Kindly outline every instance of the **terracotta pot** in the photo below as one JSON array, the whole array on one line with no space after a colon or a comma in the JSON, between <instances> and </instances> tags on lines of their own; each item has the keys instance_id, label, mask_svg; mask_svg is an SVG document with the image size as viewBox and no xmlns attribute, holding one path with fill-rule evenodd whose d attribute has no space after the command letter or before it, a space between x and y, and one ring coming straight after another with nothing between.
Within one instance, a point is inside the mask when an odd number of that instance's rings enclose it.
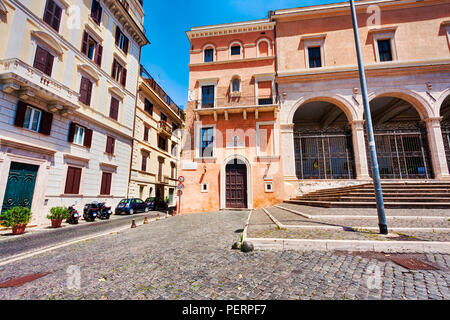
<instances>
[{"instance_id":1,"label":"terracotta pot","mask_svg":"<svg viewBox=\"0 0 450 320\"><path fill-rule=\"evenodd\" d=\"M61 227L62 221L62 219L51 219L52 228L57 228Z\"/></svg>"},{"instance_id":2,"label":"terracotta pot","mask_svg":"<svg viewBox=\"0 0 450 320\"><path fill-rule=\"evenodd\" d=\"M27 224L19 224L12 227L12 233L15 235L23 234L25 231L25 227L26 229Z\"/></svg>"}]
</instances>

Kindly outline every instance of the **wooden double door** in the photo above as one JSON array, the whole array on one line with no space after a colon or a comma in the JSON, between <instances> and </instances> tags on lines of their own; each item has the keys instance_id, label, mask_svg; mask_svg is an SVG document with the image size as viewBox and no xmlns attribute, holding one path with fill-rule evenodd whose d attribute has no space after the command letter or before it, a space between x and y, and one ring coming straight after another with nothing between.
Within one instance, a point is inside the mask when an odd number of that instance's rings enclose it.
<instances>
[{"instance_id":1,"label":"wooden double door","mask_svg":"<svg viewBox=\"0 0 450 320\"><path fill-rule=\"evenodd\" d=\"M31 208L37 175L39 166L16 162L12 162L10 168L7 184L4 196L2 208L2 212L16 206L19 206Z\"/></svg>"},{"instance_id":2,"label":"wooden double door","mask_svg":"<svg viewBox=\"0 0 450 320\"><path fill-rule=\"evenodd\" d=\"M245 164L228 164L226 167L226 208L247 208L247 169Z\"/></svg>"}]
</instances>

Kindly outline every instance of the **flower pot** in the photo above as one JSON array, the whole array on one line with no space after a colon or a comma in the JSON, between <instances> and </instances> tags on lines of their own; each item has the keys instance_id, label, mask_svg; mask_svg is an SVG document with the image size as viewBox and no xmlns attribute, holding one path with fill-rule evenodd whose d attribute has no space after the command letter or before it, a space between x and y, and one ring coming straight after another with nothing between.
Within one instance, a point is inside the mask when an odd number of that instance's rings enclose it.
<instances>
[{"instance_id":1,"label":"flower pot","mask_svg":"<svg viewBox=\"0 0 450 320\"><path fill-rule=\"evenodd\" d=\"M52 228L57 228L61 227L62 221L62 219L51 219Z\"/></svg>"},{"instance_id":2,"label":"flower pot","mask_svg":"<svg viewBox=\"0 0 450 320\"><path fill-rule=\"evenodd\" d=\"M25 227L26 229L27 224L19 224L12 227L12 233L15 235L23 234L25 231Z\"/></svg>"}]
</instances>

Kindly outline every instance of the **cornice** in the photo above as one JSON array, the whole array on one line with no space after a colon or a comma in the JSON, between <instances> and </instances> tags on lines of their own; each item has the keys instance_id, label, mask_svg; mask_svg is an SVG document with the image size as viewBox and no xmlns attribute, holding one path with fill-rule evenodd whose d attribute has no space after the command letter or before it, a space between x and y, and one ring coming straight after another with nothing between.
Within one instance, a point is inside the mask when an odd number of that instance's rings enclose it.
<instances>
[{"instance_id":1,"label":"cornice","mask_svg":"<svg viewBox=\"0 0 450 320\"><path fill-rule=\"evenodd\" d=\"M268 56L266 57L260 57L248 58L232 60L214 61L215 62L199 63L189 64L188 66L189 68L194 67L202 67L206 66L217 65L235 63L239 63L256 61L267 60L273 60L276 58L273 56Z\"/></svg>"},{"instance_id":2,"label":"cornice","mask_svg":"<svg viewBox=\"0 0 450 320\"><path fill-rule=\"evenodd\" d=\"M273 30L275 27L275 22L272 22L267 19L259 20L244 22L226 24L192 28L191 30L186 32L189 40L206 37L221 36L233 34L245 33L254 32L259 32Z\"/></svg>"}]
</instances>

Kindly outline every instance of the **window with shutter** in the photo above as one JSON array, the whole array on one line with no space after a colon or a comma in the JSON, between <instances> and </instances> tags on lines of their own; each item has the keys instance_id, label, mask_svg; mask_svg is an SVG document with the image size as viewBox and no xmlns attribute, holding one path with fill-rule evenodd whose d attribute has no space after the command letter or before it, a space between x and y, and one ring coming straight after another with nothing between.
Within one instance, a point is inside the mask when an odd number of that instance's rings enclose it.
<instances>
[{"instance_id":1,"label":"window with shutter","mask_svg":"<svg viewBox=\"0 0 450 320\"><path fill-rule=\"evenodd\" d=\"M112 177L112 173L108 172L103 172L102 174L101 187L100 194L103 195L110 195L111 185Z\"/></svg>"},{"instance_id":2,"label":"window with shutter","mask_svg":"<svg viewBox=\"0 0 450 320\"><path fill-rule=\"evenodd\" d=\"M90 105L92 92L92 82L87 78L83 76L81 80L80 90L80 94L79 101L87 105Z\"/></svg>"},{"instance_id":3,"label":"window with shutter","mask_svg":"<svg viewBox=\"0 0 450 320\"><path fill-rule=\"evenodd\" d=\"M122 73L121 82L122 86L126 87L127 71L127 69L123 68Z\"/></svg>"},{"instance_id":4,"label":"window with shutter","mask_svg":"<svg viewBox=\"0 0 450 320\"><path fill-rule=\"evenodd\" d=\"M141 171L144 171L145 173L147 166L147 160L148 156L146 154L142 154L142 160L141 167Z\"/></svg>"},{"instance_id":5,"label":"window with shutter","mask_svg":"<svg viewBox=\"0 0 450 320\"><path fill-rule=\"evenodd\" d=\"M115 143L115 139L113 137L109 137L108 135L106 144L106 148L105 152L108 154L113 155L114 153Z\"/></svg>"},{"instance_id":6,"label":"window with shutter","mask_svg":"<svg viewBox=\"0 0 450 320\"><path fill-rule=\"evenodd\" d=\"M36 51L33 67L45 73L46 75L51 76L52 72L53 64L54 60L54 56L49 52L40 46L37 46Z\"/></svg>"},{"instance_id":7,"label":"window with shutter","mask_svg":"<svg viewBox=\"0 0 450 320\"><path fill-rule=\"evenodd\" d=\"M144 104L145 111L151 115L153 114L153 105L149 100L145 99Z\"/></svg>"},{"instance_id":8,"label":"window with shutter","mask_svg":"<svg viewBox=\"0 0 450 320\"><path fill-rule=\"evenodd\" d=\"M89 59L93 61L99 66L101 66L103 52L103 48L101 44L97 41L86 31L84 31L81 52L86 55Z\"/></svg>"},{"instance_id":9,"label":"window with shutter","mask_svg":"<svg viewBox=\"0 0 450 320\"><path fill-rule=\"evenodd\" d=\"M118 120L119 102L120 101L113 97L111 97L110 111L110 115L109 115L112 119L117 120Z\"/></svg>"},{"instance_id":10,"label":"window with shutter","mask_svg":"<svg viewBox=\"0 0 450 320\"><path fill-rule=\"evenodd\" d=\"M145 126L144 127L144 136L143 140L146 141L148 141L149 132L149 128Z\"/></svg>"},{"instance_id":11,"label":"window with shutter","mask_svg":"<svg viewBox=\"0 0 450 320\"><path fill-rule=\"evenodd\" d=\"M62 13L62 8L53 0L47 0L46 6L44 12L44 16L43 20L48 24L55 30L59 32L60 25Z\"/></svg>"},{"instance_id":12,"label":"window with shutter","mask_svg":"<svg viewBox=\"0 0 450 320\"><path fill-rule=\"evenodd\" d=\"M117 25L116 27L115 43L126 55L128 52L129 44L129 40L120 29Z\"/></svg>"},{"instance_id":13,"label":"window with shutter","mask_svg":"<svg viewBox=\"0 0 450 320\"><path fill-rule=\"evenodd\" d=\"M91 12L91 16L94 21L99 25L100 25L102 16L102 8L99 2L100 1L94 0L92 1Z\"/></svg>"},{"instance_id":14,"label":"window with shutter","mask_svg":"<svg viewBox=\"0 0 450 320\"><path fill-rule=\"evenodd\" d=\"M72 167L69 166L67 172L67 174L65 188L64 194L79 194L81 178L82 168Z\"/></svg>"},{"instance_id":15,"label":"window with shutter","mask_svg":"<svg viewBox=\"0 0 450 320\"><path fill-rule=\"evenodd\" d=\"M127 70L115 59L113 60L112 73L112 77L118 82L125 86L126 82L126 78Z\"/></svg>"}]
</instances>

